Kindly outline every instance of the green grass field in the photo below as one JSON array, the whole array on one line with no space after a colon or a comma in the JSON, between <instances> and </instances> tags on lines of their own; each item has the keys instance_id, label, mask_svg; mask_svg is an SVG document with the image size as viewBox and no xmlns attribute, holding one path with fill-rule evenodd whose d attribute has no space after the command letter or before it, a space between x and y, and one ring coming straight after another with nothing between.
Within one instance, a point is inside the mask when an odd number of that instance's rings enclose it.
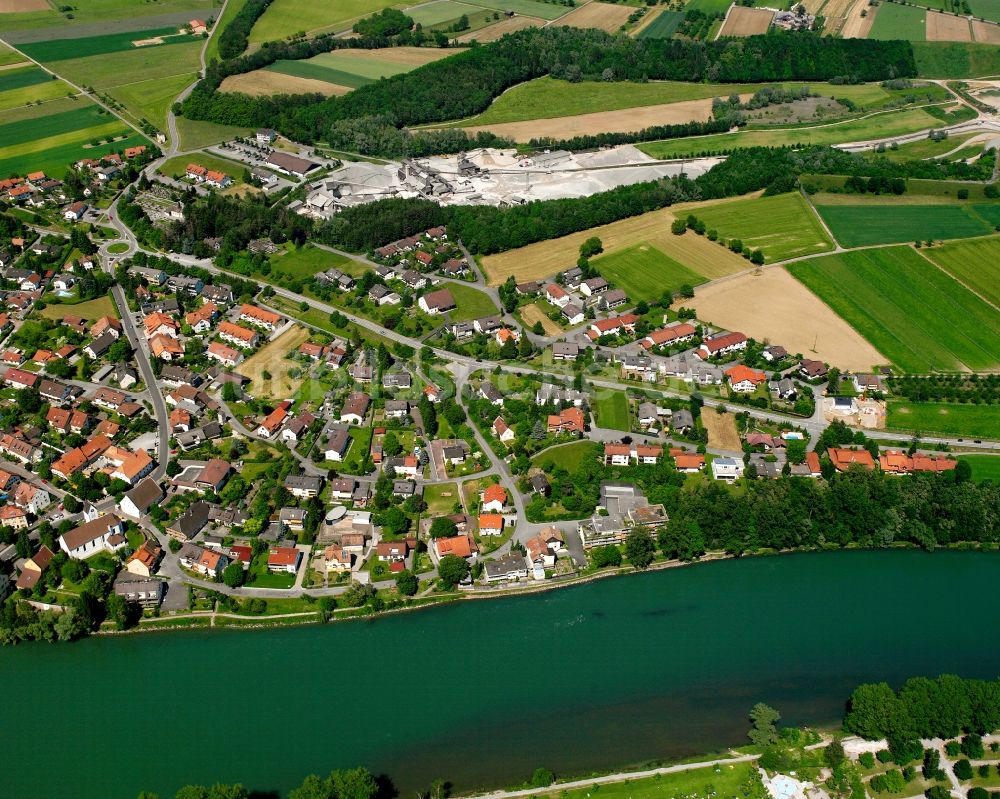
<instances>
[{"instance_id":1,"label":"green grass field","mask_svg":"<svg viewBox=\"0 0 1000 799\"><path fill-rule=\"evenodd\" d=\"M107 90L109 94L124 105L129 114L137 121L144 119L162 130L166 129L167 112L179 93L198 77L194 72L120 85Z\"/></svg>"},{"instance_id":2,"label":"green grass field","mask_svg":"<svg viewBox=\"0 0 1000 799\"><path fill-rule=\"evenodd\" d=\"M23 52L40 62L47 63L118 52L135 51L147 52L153 49L166 46L201 41L199 37L186 34L178 35L178 25L150 30L134 31L71 39L55 39L47 41L24 43L19 46ZM137 48L132 42L164 36L162 44L150 44Z\"/></svg>"},{"instance_id":3,"label":"green grass field","mask_svg":"<svg viewBox=\"0 0 1000 799\"><path fill-rule=\"evenodd\" d=\"M27 63L21 54L4 44L0 44L0 66L7 66L24 62Z\"/></svg>"},{"instance_id":4,"label":"green grass field","mask_svg":"<svg viewBox=\"0 0 1000 799\"><path fill-rule=\"evenodd\" d=\"M913 48L919 76L931 78L967 78L979 76L988 76L1000 74L1000 46L982 43L946 42L913 42Z\"/></svg>"},{"instance_id":5,"label":"green grass field","mask_svg":"<svg viewBox=\"0 0 1000 799\"><path fill-rule=\"evenodd\" d=\"M452 321L466 321L496 314L498 310L489 295L473 287L456 283L447 283L442 286L450 291L456 303L456 309L451 314Z\"/></svg>"},{"instance_id":6,"label":"green grass field","mask_svg":"<svg viewBox=\"0 0 1000 799\"><path fill-rule=\"evenodd\" d=\"M80 85L91 86L102 90L134 83L196 73L200 67L199 56L201 45L198 41L187 44L156 48L113 53L61 61L57 67L62 74L71 75Z\"/></svg>"},{"instance_id":7,"label":"green grass field","mask_svg":"<svg viewBox=\"0 0 1000 799\"><path fill-rule=\"evenodd\" d=\"M76 93L69 85L60 80L52 79L42 70L31 66L28 71L32 71L42 76L42 80L22 86L0 90L0 112L22 107L40 102L47 102ZM18 69L9 71L11 73L19 73L23 70ZM7 75L8 71L2 71L0 77Z\"/></svg>"},{"instance_id":8,"label":"green grass field","mask_svg":"<svg viewBox=\"0 0 1000 799\"><path fill-rule=\"evenodd\" d=\"M427 505L426 515L431 517L453 513L453 508L456 502L460 501L461 494L457 483L441 483L437 484L428 484L424 486L423 499Z\"/></svg>"},{"instance_id":9,"label":"green grass field","mask_svg":"<svg viewBox=\"0 0 1000 799\"><path fill-rule=\"evenodd\" d=\"M992 237L983 240L954 243L923 250L923 254L988 301L1000 307L1000 239Z\"/></svg>"},{"instance_id":10,"label":"green grass field","mask_svg":"<svg viewBox=\"0 0 1000 799\"><path fill-rule=\"evenodd\" d=\"M753 766L747 763L728 764L720 761L718 768L711 766L613 783L599 785L600 799L673 799L678 796L690 799L710 799L714 797L735 797L744 795L744 786L750 777ZM550 790L539 790L536 795L545 799L586 799L593 796L598 786L589 786L572 790L559 790L557 785Z\"/></svg>"},{"instance_id":11,"label":"green grass field","mask_svg":"<svg viewBox=\"0 0 1000 799\"><path fill-rule=\"evenodd\" d=\"M913 403L906 401L889 400L888 405L887 427L923 433L933 433L974 438L1000 438L1000 410L996 406L946 403Z\"/></svg>"},{"instance_id":12,"label":"green grass field","mask_svg":"<svg viewBox=\"0 0 1000 799\"><path fill-rule=\"evenodd\" d=\"M210 63L212 59L219 60L218 46L219 42L219 35L232 20L233 20L246 4L246 0L229 0L222 15L217 20L211 32L210 38L205 50L205 57L206 63Z\"/></svg>"},{"instance_id":13,"label":"green grass field","mask_svg":"<svg viewBox=\"0 0 1000 799\"><path fill-rule=\"evenodd\" d=\"M699 10L708 13L720 13L724 15L730 4L730 0L692 0L685 6L685 10Z\"/></svg>"},{"instance_id":14,"label":"green grass field","mask_svg":"<svg viewBox=\"0 0 1000 799\"><path fill-rule=\"evenodd\" d=\"M249 130L245 128L227 126L205 121L187 119L183 117L177 117L177 126L182 148L186 150L198 149L248 134Z\"/></svg>"},{"instance_id":15,"label":"green grass field","mask_svg":"<svg viewBox=\"0 0 1000 799\"><path fill-rule=\"evenodd\" d=\"M79 29L81 35L93 35L101 31L107 22L126 20L133 26L142 24L142 17L163 15L182 12L191 12L191 16L207 17L222 4L221 0L157 0L153 2L137 2L133 0L86 0L86 2L73 4L71 20L54 9L60 4L52 4L52 10L3 14L3 29L7 31L24 30L54 26Z\"/></svg>"},{"instance_id":16,"label":"green grass field","mask_svg":"<svg viewBox=\"0 0 1000 799\"><path fill-rule=\"evenodd\" d=\"M973 479L978 482L985 480L990 480L1000 483L1000 457L987 455L967 455L960 457L960 460L968 462L972 469Z\"/></svg>"},{"instance_id":17,"label":"green grass field","mask_svg":"<svg viewBox=\"0 0 1000 799\"><path fill-rule=\"evenodd\" d=\"M207 169L221 171L227 174L237 185L242 183L242 174L247 165L203 153L193 153L172 158L161 164L157 171L161 174L170 177L178 176L183 179L188 164L194 163L203 166Z\"/></svg>"},{"instance_id":18,"label":"green grass field","mask_svg":"<svg viewBox=\"0 0 1000 799\"><path fill-rule=\"evenodd\" d=\"M533 0L474 0L473 4L481 7L503 12L509 10L519 15L533 17L548 20L553 20L566 14L573 9L557 4L537 2Z\"/></svg>"},{"instance_id":19,"label":"green grass field","mask_svg":"<svg viewBox=\"0 0 1000 799\"><path fill-rule=\"evenodd\" d=\"M0 93L32 86L53 80L53 76L37 66L32 65L19 68L0 70Z\"/></svg>"},{"instance_id":20,"label":"green grass field","mask_svg":"<svg viewBox=\"0 0 1000 799\"><path fill-rule=\"evenodd\" d=\"M880 4L868 38L885 40L904 39L916 42L922 42L926 40L926 13L923 9L911 6L905 6L890 2Z\"/></svg>"},{"instance_id":21,"label":"green grass field","mask_svg":"<svg viewBox=\"0 0 1000 799\"><path fill-rule=\"evenodd\" d=\"M416 67L403 64L369 58L360 58L349 53L325 53L303 61L279 61L267 67L268 70L294 76L321 80L334 84L356 88L386 77L410 71Z\"/></svg>"},{"instance_id":22,"label":"green grass field","mask_svg":"<svg viewBox=\"0 0 1000 799\"><path fill-rule=\"evenodd\" d=\"M1000 22L1000 0L970 0L970 5L972 12L975 17L980 17L991 21Z\"/></svg>"},{"instance_id":23,"label":"green grass field","mask_svg":"<svg viewBox=\"0 0 1000 799\"><path fill-rule=\"evenodd\" d=\"M450 0L436 0L438 1L416 7L406 12L409 17L426 28L455 20L464 15L470 16L481 11L480 7Z\"/></svg>"},{"instance_id":24,"label":"green grass field","mask_svg":"<svg viewBox=\"0 0 1000 799\"><path fill-rule=\"evenodd\" d=\"M952 371L965 366L975 370L993 369L1000 363L1000 312L988 305L907 246L840 253L793 264L788 267L790 272L814 292L897 366L906 372Z\"/></svg>"},{"instance_id":25,"label":"green grass field","mask_svg":"<svg viewBox=\"0 0 1000 799\"><path fill-rule=\"evenodd\" d=\"M72 313L88 321L93 321L105 316L119 318L119 314L113 299L109 296L105 296L96 299L74 304ZM50 304L39 313L44 317L50 319L63 319L67 313L65 307L58 304Z\"/></svg>"},{"instance_id":26,"label":"green grass field","mask_svg":"<svg viewBox=\"0 0 1000 799\"><path fill-rule=\"evenodd\" d=\"M975 212L974 207L951 204L884 205L861 204L857 205L818 205L817 209L841 245L847 247L910 242L919 240L974 237L991 233L994 227Z\"/></svg>"},{"instance_id":27,"label":"green grass field","mask_svg":"<svg viewBox=\"0 0 1000 799\"><path fill-rule=\"evenodd\" d=\"M975 135L974 133L951 135L941 141L936 141L929 138L923 140L900 145L896 150L888 149L883 153L877 154L893 161L901 161L931 158L942 155L953 150L963 142Z\"/></svg>"},{"instance_id":28,"label":"green grass field","mask_svg":"<svg viewBox=\"0 0 1000 799\"><path fill-rule=\"evenodd\" d=\"M683 285L695 286L705 282L706 278L683 265L649 244L637 244L593 260L592 265L605 279L626 291L630 300L636 302L640 300L653 301L659 299L665 291L677 292Z\"/></svg>"},{"instance_id":29,"label":"green grass field","mask_svg":"<svg viewBox=\"0 0 1000 799\"><path fill-rule=\"evenodd\" d=\"M276 255L271 258L272 273L289 276L296 279L309 280L318 272L331 268L336 268L346 271L345 266L352 262L348 258L308 245L301 248L289 250L281 256Z\"/></svg>"},{"instance_id":30,"label":"green grass field","mask_svg":"<svg viewBox=\"0 0 1000 799\"><path fill-rule=\"evenodd\" d=\"M676 32L684 18L683 12L677 12L663 11L648 25L637 34L637 38L671 38Z\"/></svg>"},{"instance_id":31,"label":"green grass field","mask_svg":"<svg viewBox=\"0 0 1000 799\"><path fill-rule=\"evenodd\" d=\"M676 158L708 153L728 152L736 149L761 146L826 145L892 137L943 126L943 122L919 108L883 113L863 119L853 119L834 124L774 130L745 130L735 133L718 134L638 144L639 149L654 158Z\"/></svg>"},{"instance_id":32,"label":"green grass field","mask_svg":"<svg viewBox=\"0 0 1000 799\"><path fill-rule=\"evenodd\" d=\"M752 249L760 248L769 262L832 250L833 246L815 215L799 193L787 193L779 196L749 199L712 207L694 208L690 212L705 222L707 229L716 229L720 238L737 238Z\"/></svg>"},{"instance_id":33,"label":"green grass field","mask_svg":"<svg viewBox=\"0 0 1000 799\"><path fill-rule=\"evenodd\" d=\"M576 442L560 445L546 449L532 456L531 461L532 466L539 467L546 471L551 471L553 467L561 467L572 473L578 468L579 464L589 459L599 457L601 445L591 441L582 440Z\"/></svg>"},{"instance_id":34,"label":"green grass field","mask_svg":"<svg viewBox=\"0 0 1000 799\"><path fill-rule=\"evenodd\" d=\"M596 412L596 421L598 426L605 428L623 431L631 430L629 405L626 394L622 391L602 389L595 396L594 408Z\"/></svg>"},{"instance_id":35,"label":"green grass field","mask_svg":"<svg viewBox=\"0 0 1000 799\"><path fill-rule=\"evenodd\" d=\"M300 31L308 32L321 30L347 30L352 21L395 4L393 0L338 0L336 4L317 3L312 0L275 0L258 20L251 31L249 42L254 43L281 39Z\"/></svg>"}]
</instances>

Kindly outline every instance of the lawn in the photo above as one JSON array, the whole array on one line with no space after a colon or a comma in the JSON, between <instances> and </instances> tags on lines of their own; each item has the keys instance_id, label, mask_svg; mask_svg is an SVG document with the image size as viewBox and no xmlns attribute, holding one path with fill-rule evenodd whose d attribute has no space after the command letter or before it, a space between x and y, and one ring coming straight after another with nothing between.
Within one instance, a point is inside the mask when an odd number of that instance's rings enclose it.
<instances>
[{"instance_id":1,"label":"lawn","mask_svg":"<svg viewBox=\"0 0 1000 799\"><path fill-rule=\"evenodd\" d=\"M439 483L437 484L429 484L424 487L423 498L427 505L425 513L429 518L453 513L455 503L461 501L457 483Z\"/></svg>"},{"instance_id":2,"label":"lawn","mask_svg":"<svg viewBox=\"0 0 1000 799\"><path fill-rule=\"evenodd\" d=\"M271 263L272 273L287 276L292 279L309 280L317 273L332 268L350 272L347 268L355 263L351 259L310 245L299 248L294 248L272 256Z\"/></svg>"},{"instance_id":3,"label":"lawn","mask_svg":"<svg viewBox=\"0 0 1000 799\"><path fill-rule=\"evenodd\" d=\"M535 796L550 799L586 799L596 793L603 799L673 799L678 796L687 799L711 799L715 797L736 797L746 795L744 787L750 778L753 765L746 763L728 764L723 761L717 765L613 783L609 783L570 790L559 790L558 784L550 790L535 791Z\"/></svg>"},{"instance_id":4,"label":"lawn","mask_svg":"<svg viewBox=\"0 0 1000 799\"><path fill-rule=\"evenodd\" d=\"M720 238L741 239L744 245L754 249L761 249L767 262L772 262L832 250L833 246L816 216L799 193L787 193L778 196L749 199L725 205L691 209L691 213L703 220L709 230L716 229ZM694 235L690 231L684 235Z\"/></svg>"},{"instance_id":5,"label":"lawn","mask_svg":"<svg viewBox=\"0 0 1000 799\"><path fill-rule=\"evenodd\" d=\"M637 34L636 38L671 38L677 30L684 18L683 13L679 12L662 11L657 17Z\"/></svg>"},{"instance_id":6,"label":"lawn","mask_svg":"<svg viewBox=\"0 0 1000 799\"><path fill-rule=\"evenodd\" d=\"M362 474L362 463L370 454L372 434L373 432L371 426L359 427L351 426L349 433L352 440L344 460L338 465L338 470L346 474Z\"/></svg>"},{"instance_id":7,"label":"lawn","mask_svg":"<svg viewBox=\"0 0 1000 799\"><path fill-rule=\"evenodd\" d=\"M966 78L1000 74L1000 46L983 43L946 42L921 42L913 42L913 49L919 75L923 77L940 78Z\"/></svg>"},{"instance_id":8,"label":"lawn","mask_svg":"<svg viewBox=\"0 0 1000 799\"><path fill-rule=\"evenodd\" d=\"M531 459L532 466L541 468L545 471L550 471L555 467L561 467L570 472L574 472L579 464L590 458L598 457L600 445L592 441L583 440L572 443L557 445L544 450L534 455Z\"/></svg>"},{"instance_id":9,"label":"lawn","mask_svg":"<svg viewBox=\"0 0 1000 799\"><path fill-rule=\"evenodd\" d=\"M911 205L889 204L867 204L817 206L817 209L839 243L848 248L868 245L900 243L923 240L972 237L985 235L992 232L993 226L975 212L974 207L951 204L917 204Z\"/></svg>"},{"instance_id":10,"label":"lawn","mask_svg":"<svg viewBox=\"0 0 1000 799\"><path fill-rule=\"evenodd\" d=\"M706 278L679 263L651 245L637 244L594 260L590 263L607 281L625 290L631 301L644 300L648 302L659 299L665 291L676 292L684 285L695 286L705 282ZM684 235L696 235L690 232Z\"/></svg>"},{"instance_id":11,"label":"lawn","mask_svg":"<svg viewBox=\"0 0 1000 799\"><path fill-rule=\"evenodd\" d=\"M223 142L249 133L249 129L222 125L206 121L190 120L183 117L177 117L177 126L182 149L189 150L198 149Z\"/></svg>"},{"instance_id":12,"label":"lawn","mask_svg":"<svg viewBox=\"0 0 1000 799\"><path fill-rule=\"evenodd\" d=\"M945 123L920 109L910 109L883 113L862 119L853 119L833 124L775 130L746 129L736 133L715 134L681 139L660 141L637 145L644 152L652 157L662 159L690 156L705 153L729 152L735 149L763 146L824 145L892 137L943 126Z\"/></svg>"},{"instance_id":13,"label":"lawn","mask_svg":"<svg viewBox=\"0 0 1000 799\"><path fill-rule=\"evenodd\" d=\"M288 373L293 369L303 370L302 363L283 357L288 353L293 351L309 338L309 332L306 328L294 325L238 366L235 371L251 379L251 390L255 396L261 397L266 396L282 399L293 398L302 382L302 377L293 377Z\"/></svg>"},{"instance_id":14,"label":"lawn","mask_svg":"<svg viewBox=\"0 0 1000 799\"><path fill-rule=\"evenodd\" d=\"M947 403L918 403L890 400L888 405L887 428L919 432L923 434L938 434L976 438L987 438L1000 439L1000 410L996 406ZM996 461L1000 465L1000 457Z\"/></svg>"},{"instance_id":15,"label":"lawn","mask_svg":"<svg viewBox=\"0 0 1000 799\"><path fill-rule=\"evenodd\" d=\"M1000 307L1000 239L992 237L976 241L958 242L923 250L923 254L988 301Z\"/></svg>"},{"instance_id":16,"label":"lawn","mask_svg":"<svg viewBox=\"0 0 1000 799\"><path fill-rule=\"evenodd\" d=\"M219 36L228 24L233 20L246 4L246 0L229 0L222 15L217 20L211 32L210 39L205 50L205 60L208 64L212 59L220 60L218 52Z\"/></svg>"},{"instance_id":17,"label":"lawn","mask_svg":"<svg viewBox=\"0 0 1000 799\"><path fill-rule=\"evenodd\" d=\"M498 310L489 295L473 287L456 283L448 283L442 286L450 291L456 303L456 309L450 314L452 321L466 321L496 314Z\"/></svg>"},{"instance_id":18,"label":"lawn","mask_svg":"<svg viewBox=\"0 0 1000 799\"><path fill-rule=\"evenodd\" d=\"M970 464L972 471L973 479L978 482L985 480L990 480L1000 483L1000 457L988 455L968 455L960 457L960 460L966 461Z\"/></svg>"},{"instance_id":19,"label":"lawn","mask_svg":"<svg viewBox=\"0 0 1000 799\"><path fill-rule=\"evenodd\" d=\"M168 110L180 92L197 78L197 73L189 72L160 78L156 78L118 85L109 90L109 94L125 106L127 110L137 121L145 119L158 128L165 131Z\"/></svg>"},{"instance_id":20,"label":"lawn","mask_svg":"<svg viewBox=\"0 0 1000 799\"><path fill-rule=\"evenodd\" d=\"M893 247L835 254L790 265L789 271L815 293L896 365L906 372L949 371L965 367L975 370L995 368L1000 361L1000 312L988 305L909 247Z\"/></svg>"},{"instance_id":21,"label":"lawn","mask_svg":"<svg viewBox=\"0 0 1000 799\"><path fill-rule=\"evenodd\" d=\"M72 315L78 316L89 321L93 321L105 316L119 318L117 307L110 295L72 305ZM60 320L67 315L66 304L49 304L39 312L45 318Z\"/></svg>"},{"instance_id":22,"label":"lawn","mask_svg":"<svg viewBox=\"0 0 1000 799\"><path fill-rule=\"evenodd\" d=\"M890 1L880 4L868 38L888 40L904 39L916 42L922 42L926 40L926 13L924 9L912 6L904 6Z\"/></svg>"},{"instance_id":23,"label":"lawn","mask_svg":"<svg viewBox=\"0 0 1000 799\"><path fill-rule=\"evenodd\" d=\"M395 4L393 0L340 0L336 3L318 3L313 0L275 0L256 22L248 38L252 44L284 38L300 31L310 32L322 29L339 31L348 29L352 21Z\"/></svg>"},{"instance_id":24,"label":"lawn","mask_svg":"<svg viewBox=\"0 0 1000 799\"><path fill-rule=\"evenodd\" d=\"M443 23L456 20L463 15L469 16L482 10L478 7L451 0L439 0L414 7L406 12L407 16L411 17L415 22L426 28Z\"/></svg>"},{"instance_id":25,"label":"lawn","mask_svg":"<svg viewBox=\"0 0 1000 799\"><path fill-rule=\"evenodd\" d=\"M953 150L976 133L966 133L968 134L950 135L942 140L926 139L901 145L895 150L888 149L885 153L879 154L892 161L904 161L930 158L942 155Z\"/></svg>"},{"instance_id":26,"label":"lawn","mask_svg":"<svg viewBox=\"0 0 1000 799\"><path fill-rule=\"evenodd\" d=\"M207 169L221 171L228 175L237 184L242 183L242 173L247 165L203 153L193 153L187 155L177 156L166 161L159 166L157 170L161 175L183 178L188 164L194 164L202 166Z\"/></svg>"},{"instance_id":27,"label":"lawn","mask_svg":"<svg viewBox=\"0 0 1000 799\"><path fill-rule=\"evenodd\" d=\"M625 392L607 389L600 389L595 397L594 409L596 413L596 424L601 427L621 431L629 431L631 427L629 403Z\"/></svg>"},{"instance_id":28,"label":"lawn","mask_svg":"<svg viewBox=\"0 0 1000 799\"><path fill-rule=\"evenodd\" d=\"M177 35L178 26L172 26L150 30L131 31L88 37L23 43L18 47L25 53L38 61L46 63L126 51L139 51L146 53L154 49L166 46L201 41L200 37L189 35ZM165 37L162 44L143 45L140 49L133 45L134 41L161 37Z\"/></svg>"}]
</instances>

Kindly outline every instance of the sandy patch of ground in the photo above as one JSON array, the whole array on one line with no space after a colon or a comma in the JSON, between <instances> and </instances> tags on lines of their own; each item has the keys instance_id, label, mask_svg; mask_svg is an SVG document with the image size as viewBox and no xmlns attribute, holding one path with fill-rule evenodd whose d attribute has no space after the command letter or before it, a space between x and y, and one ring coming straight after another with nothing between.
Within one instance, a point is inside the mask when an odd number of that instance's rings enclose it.
<instances>
[{"instance_id":1,"label":"sandy patch of ground","mask_svg":"<svg viewBox=\"0 0 1000 799\"><path fill-rule=\"evenodd\" d=\"M531 27L537 27L544 24L544 20L522 16L518 16L510 18L503 19L493 24L476 31L465 34L455 40L461 43L467 43L475 40L481 43L486 43L494 41L508 33Z\"/></svg>"},{"instance_id":2,"label":"sandy patch of ground","mask_svg":"<svg viewBox=\"0 0 1000 799\"><path fill-rule=\"evenodd\" d=\"M928 10L926 17L926 37L928 41L954 41L965 42L972 41L971 33L968 20L963 17L958 17Z\"/></svg>"},{"instance_id":3,"label":"sandy patch of ground","mask_svg":"<svg viewBox=\"0 0 1000 799\"><path fill-rule=\"evenodd\" d=\"M534 326L535 322L541 322L545 335L554 336L561 335L563 331L560 327L547 316L539 305L533 303L524 306L519 309L520 316L524 322L529 328Z\"/></svg>"},{"instance_id":4,"label":"sandy patch of ground","mask_svg":"<svg viewBox=\"0 0 1000 799\"><path fill-rule=\"evenodd\" d=\"M554 239L540 242L507 252L485 257L481 261L488 283L495 286L504 282L512 274L519 283L549 276L575 265L579 255L579 246L592 235L601 238L606 254L637 244L650 244L709 280L747 270L750 266L746 260L702 236L692 235L675 236L669 231L675 215L687 217L688 209L731 202L742 197L712 202L685 203Z\"/></svg>"},{"instance_id":5,"label":"sandy patch of ground","mask_svg":"<svg viewBox=\"0 0 1000 799\"><path fill-rule=\"evenodd\" d=\"M701 414L701 421L708 434L708 446L715 448L738 453L742 453L742 443L736 428L734 414L729 412L720 414L713 409L704 408Z\"/></svg>"},{"instance_id":6,"label":"sandy patch of ground","mask_svg":"<svg viewBox=\"0 0 1000 799\"><path fill-rule=\"evenodd\" d=\"M864 0L855 0L846 15L846 19L841 29L842 38L867 38L870 32L879 6L871 7ZM861 16L864 11L865 16Z\"/></svg>"},{"instance_id":7,"label":"sandy patch of ground","mask_svg":"<svg viewBox=\"0 0 1000 799\"><path fill-rule=\"evenodd\" d=\"M265 70L258 70L253 72L229 76L221 83L220 92L236 92L252 96L269 96L283 94L302 94L317 93L326 96L342 95L352 91L350 87L333 84L321 80L304 78Z\"/></svg>"},{"instance_id":8,"label":"sandy patch of ground","mask_svg":"<svg viewBox=\"0 0 1000 799\"><path fill-rule=\"evenodd\" d=\"M984 43L995 44L1000 44L1000 25L978 21L972 21L972 28L975 41Z\"/></svg>"},{"instance_id":9,"label":"sandy patch of ground","mask_svg":"<svg viewBox=\"0 0 1000 799\"><path fill-rule=\"evenodd\" d=\"M711 117L712 99L704 99L555 118L533 120L463 128L471 134L486 129L497 135L509 137L516 141L525 142L534 138L549 137L560 139L606 132L636 132L655 125L680 124L695 121L708 121Z\"/></svg>"},{"instance_id":10,"label":"sandy patch of ground","mask_svg":"<svg viewBox=\"0 0 1000 799\"><path fill-rule=\"evenodd\" d=\"M755 339L782 345L790 352L821 360L843 369L864 371L888 360L837 314L781 267L765 269L761 275L748 274L698 289L694 299L685 301L685 305L696 309L699 319L729 329L738 330Z\"/></svg>"},{"instance_id":11,"label":"sandy patch of ground","mask_svg":"<svg viewBox=\"0 0 1000 799\"><path fill-rule=\"evenodd\" d=\"M302 364L290 359L284 358L286 354L295 350L309 338L309 331L304 327L293 325L241 364L235 368L236 372L251 379L251 389L255 396L267 396L279 399L289 399L295 394L302 382L302 377L292 378L288 373L292 368L302 369ZM265 376L266 371L271 377Z\"/></svg>"},{"instance_id":12,"label":"sandy patch of ground","mask_svg":"<svg viewBox=\"0 0 1000 799\"><path fill-rule=\"evenodd\" d=\"M718 38L727 37L736 37L758 35L766 33L773 19L773 12L764 9L735 5L730 8L725 21L719 33Z\"/></svg>"},{"instance_id":13,"label":"sandy patch of ground","mask_svg":"<svg viewBox=\"0 0 1000 799\"><path fill-rule=\"evenodd\" d=\"M47 11L52 10L52 6L45 0L0 0L0 14L5 13L29 12L35 11Z\"/></svg>"},{"instance_id":14,"label":"sandy patch of ground","mask_svg":"<svg viewBox=\"0 0 1000 799\"><path fill-rule=\"evenodd\" d=\"M579 7L558 20L558 24L581 28L597 28L612 33L618 30L627 20L634 9L628 6L621 6L598 2L592 2Z\"/></svg>"}]
</instances>

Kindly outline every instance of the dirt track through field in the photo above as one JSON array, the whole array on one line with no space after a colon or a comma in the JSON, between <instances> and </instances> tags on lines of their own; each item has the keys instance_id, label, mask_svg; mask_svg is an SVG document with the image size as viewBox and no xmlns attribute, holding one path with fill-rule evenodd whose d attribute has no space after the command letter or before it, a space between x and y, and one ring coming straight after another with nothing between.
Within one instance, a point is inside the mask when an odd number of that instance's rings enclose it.
<instances>
[{"instance_id":1,"label":"dirt track through field","mask_svg":"<svg viewBox=\"0 0 1000 799\"><path fill-rule=\"evenodd\" d=\"M926 35L927 41L947 41L966 42L973 41L968 20L963 17L958 17L929 10L926 15Z\"/></svg>"},{"instance_id":2,"label":"dirt track through field","mask_svg":"<svg viewBox=\"0 0 1000 799\"><path fill-rule=\"evenodd\" d=\"M878 7L870 7L865 0L854 0L846 15L846 19L841 30L842 38L867 38L874 22Z\"/></svg>"},{"instance_id":3,"label":"dirt track through field","mask_svg":"<svg viewBox=\"0 0 1000 799\"><path fill-rule=\"evenodd\" d=\"M596 28L611 33L616 32L627 20L634 8L627 6L621 6L598 2L591 2L583 6L579 7L558 20L558 24L581 28Z\"/></svg>"},{"instance_id":4,"label":"dirt track through field","mask_svg":"<svg viewBox=\"0 0 1000 799\"><path fill-rule=\"evenodd\" d=\"M560 139L606 132L636 132L652 126L710 120L713 100L703 99L562 117L463 128L470 133L487 130L499 135L509 137L518 142L526 142L533 138L548 137Z\"/></svg>"},{"instance_id":5,"label":"dirt track through field","mask_svg":"<svg viewBox=\"0 0 1000 799\"><path fill-rule=\"evenodd\" d=\"M457 42L466 43L475 40L481 43L492 42L506 34L531 27L537 27L544 24L544 20L522 16L507 18L481 29L458 37Z\"/></svg>"},{"instance_id":6,"label":"dirt track through field","mask_svg":"<svg viewBox=\"0 0 1000 799\"><path fill-rule=\"evenodd\" d=\"M685 306L696 309L699 319L727 329L738 330L755 339L782 345L791 353L799 353L808 358L819 359L839 368L864 371L888 360L837 314L781 267L765 269L761 275L747 274L696 290L695 299L685 301Z\"/></svg>"},{"instance_id":7,"label":"dirt track through field","mask_svg":"<svg viewBox=\"0 0 1000 799\"><path fill-rule=\"evenodd\" d=\"M253 72L229 76L221 83L220 92L237 92L252 96L268 96L284 94L306 94L317 93L326 96L338 96L351 92L351 88L330 83L320 80L288 75L267 70L258 70Z\"/></svg>"},{"instance_id":8,"label":"dirt track through field","mask_svg":"<svg viewBox=\"0 0 1000 799\"><path fill-rule=\"evenodd\" d=\"M1000 25L983 22L977 20L972 22L972 28L975 41L990 44L1000 44Z\"/></svg>"},{"instance_id":9,"label":"dirt track through field","mask_svg":"<svg viewBox=\"0 0 1000 799\"><path fill-rule=\"evenodd\" d=\"M724 24L719 33L719 38L728 37L742 37L762 34L766 33L773 19L773 12L763 9L735 5L730 8Z\"/></svg>"},{"instance_id":10,"label":"dirt track through field","mask_svg":"<svg viewBox=\"0 0 1000 799\"><path fill-rule=\"evenodd\" d=\"M708 434L708 446L736 453L742 453L742 443L736 428L734 414L729 412L721 414L712 409L704 409L701 414L701 421Z\"/></svg>"}]
</instances>

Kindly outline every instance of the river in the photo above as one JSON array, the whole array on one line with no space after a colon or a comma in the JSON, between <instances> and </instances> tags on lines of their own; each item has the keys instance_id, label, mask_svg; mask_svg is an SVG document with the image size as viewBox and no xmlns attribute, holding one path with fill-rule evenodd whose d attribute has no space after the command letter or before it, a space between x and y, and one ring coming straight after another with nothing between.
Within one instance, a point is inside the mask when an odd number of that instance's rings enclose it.
<instances>
[{"instance_id":1,"label":"river","mask_svg":"<svg viewBox=\"0 0 1000 799\"><path fill-rule=\"evenodd\" d=\"M521 782L539 765L566 776L707 751L745 741L746 711L758 700L775 705L790 724L838 722L850 691L858 682L951 672L990 678L1000 672L1000 637L984 633L986 617L975 612L992 606L1000 579L1000 555L966 552L879 551L802 554L719 562L610 580L533 596L458 604L368 621L263 630L203 630L89 639L72 645L28 644L0 651L6 722L0 728L4 798L25 799L133 799L142 788L169 797L183 783L241 782L254 789L286 792L308 773L362 764L391 776L404 797L441 776L465 790Z\"/></svg>"}]
</instances>

